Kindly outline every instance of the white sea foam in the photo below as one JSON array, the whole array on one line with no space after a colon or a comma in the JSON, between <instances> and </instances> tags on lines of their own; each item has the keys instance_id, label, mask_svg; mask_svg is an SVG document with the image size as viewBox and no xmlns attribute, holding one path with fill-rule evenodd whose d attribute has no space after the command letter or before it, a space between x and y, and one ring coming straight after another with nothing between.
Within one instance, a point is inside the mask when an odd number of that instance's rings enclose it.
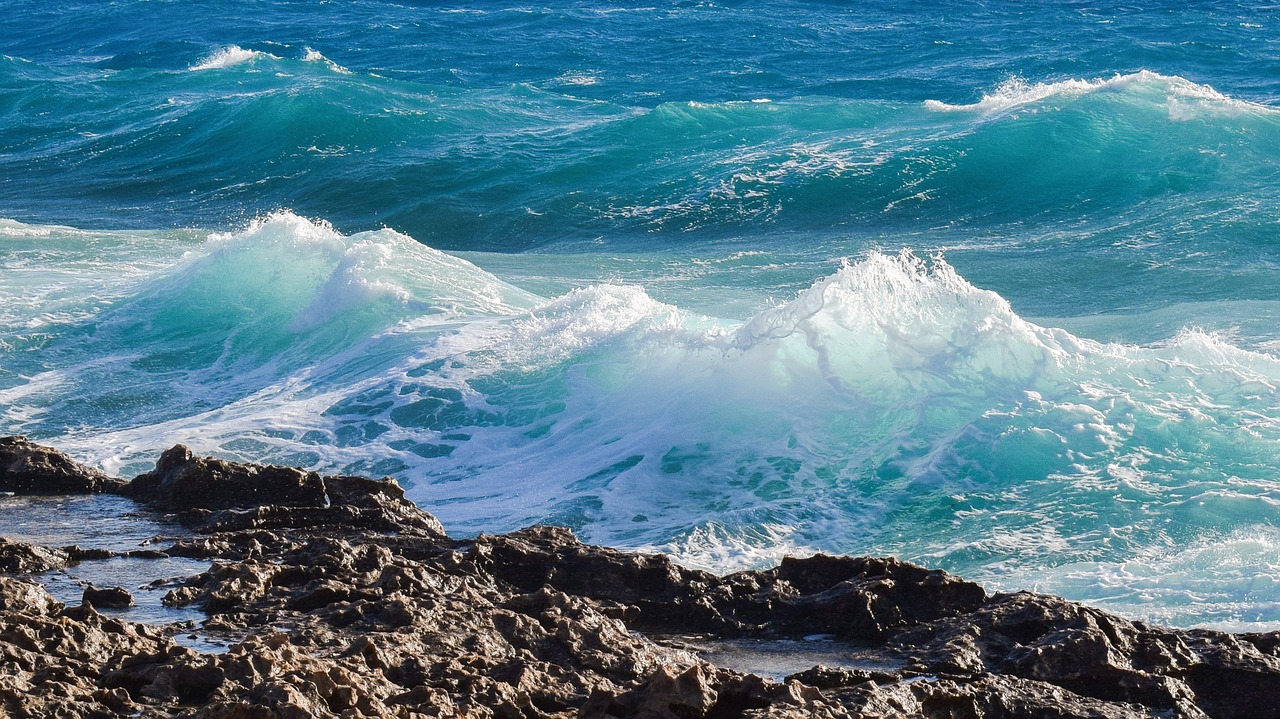
<instances>
[{"instance_id":1,"label":"white sea foam","mask_svg":"<svg viewBox=\"0 0 1280 719\"><path fill-rule=\"evenodd\" d=\"M214 52L188 68L191 71L198 71L228 68L240 64L252 62L263 58L280 59L276 56L265 52L245 49L235 45L230 45Z\"/></svg>"},{"instance_id":2,"label":"white sea foam","mask_svg":"<svg viewBox=\"0 0 1280 719\"><path fill-rule=\"evenodd\" d=\"M1280 485L1270 473L1280 432L1280 360L1191 330L1151 347L1098 343L1026 321L998 294L973 286L942 259L876 252L846 264L791 299L741 322L703 317L654 298L642 286L598 283L545 300L516 289L476 266L389 230L347 235L288 213L276 213L240 232L217 235L101 312L83 358L3 391L8 421L38 430L81 456L127 472L174 442L241 459L297 463L331 471L394 474L454 531L503 530L538 521L568 524L592 541L667 549L689 564L724 569L765 564L782 554L813 550L892 553L972 574L1008 588L1026 587L1051 566L1064 566L1063 592L1106 602L1113 582L1142 590L1136 566L1154 543L1191 558L1206 535L1264 526L1280 504ZM1273 587L1217 593L1221 621L1255 621L1238 608L1277 601ZM1186 559L1186 586L1212 584L1212 564ZM68 417L77 423L60 430L41 424ZM1231 545L1246 555L1254 545L1247 538ZM108 409L127 400L127 416Z\"/></svg>"},{"instance_id":3,"label":"white sea foam","mask_svg":"<svg viewBox=\"0 0 1280 719\"><path fill-rule=\"evenodd\" d=\"M575 72L571 71L562 74L553 80L554 84L570 86L593 86L599 84L600 78L596 74L585 72Z\"/></svg>"},{"instance_id":4,"label":"white sea foam","mask_svg":"<svg viewBox=\"0 0 1280 719\"><path fill-rule=\"evenodd\" d=\"M1204 110L1241 112L1272 113L1280 111L1271 106L1239 100L1226 95L1205 84L1196 83L1178 76L1167 76L1145 70L1129 74L1118 74L1109 78L1083 79L1070 79L1053 82L1031 82L1016 76L1007 79L976 103L966 104L950 104L936 100L925 100L924 108L938 112L969 112L992 115L1039 104L1053 98L1069 99L1101 92L1127 92L1150 93L1156 101L1167 105L1171 120L1185 119Z\"/></svg>"},{"instance_id":5,"label":"white sea foam","mask_svg":"<svg viewBox=\"0 0 1280 719\"><path fill-rule=\"evenodd\" d=\"M1233 632L1274 631L1280 611L1280 535L1273 527L1260 527L1207 536L1181 547L1150 546L1121 561L1072 563L1048 569L1023 588L1069 596L1114 612L1158 624L1201 627ZM1010 589L1008 578L993 577L989 581L996 587Z\"/></svg>"},{"instance_id":6,"label":"white sea foam","mask_svg":"<svg viewBox=\"0 0 1280 719\"><path fill-rule=\"evenodd\" d=\"M57 229L69 230L71 228L57 228L49 226L31 225L8 219L0 218L0 237L26 238L33 237L48 237Z\"/></svg>"},{"instance_id":7,"label":"white sea foam","mask_svg":"<svg viewBox=\"0 0 1280 719\"><path fill-rule=\"evenodd\" d=\"M314 49L307 47L304 55L302 59L306 62L315 62L322 63L335 73L348 75L353 73L348 68L344 67L333 61Z\"/></svg>"}]
</instances>

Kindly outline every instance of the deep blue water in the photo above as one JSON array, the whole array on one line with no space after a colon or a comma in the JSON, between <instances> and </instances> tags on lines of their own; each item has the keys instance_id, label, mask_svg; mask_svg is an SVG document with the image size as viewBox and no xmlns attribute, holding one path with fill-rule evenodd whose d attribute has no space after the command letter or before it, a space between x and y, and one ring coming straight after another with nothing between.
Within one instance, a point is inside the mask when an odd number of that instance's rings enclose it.
<instances>
[{"instance_id":1,"label":"deep blue water","mask_svg":"<svg viewBox=\"0 0 1280 719\"><path fill-rule=\"evenodd\" d=\"M1041 588L1153 620L1240 628L1280 626L1280 39L1278 6L1232 4L767 3L562 4L511 8L377 3L122 2L5 3L0 25L0 423L123 475L145 469L160 449L180 441L223 456L394 476L455 532L500 531L540 520L570 525L591 541L664 549L689 562L725 571L805 550L896 554L1003 587Z\"/></svg>"}]
</instances>

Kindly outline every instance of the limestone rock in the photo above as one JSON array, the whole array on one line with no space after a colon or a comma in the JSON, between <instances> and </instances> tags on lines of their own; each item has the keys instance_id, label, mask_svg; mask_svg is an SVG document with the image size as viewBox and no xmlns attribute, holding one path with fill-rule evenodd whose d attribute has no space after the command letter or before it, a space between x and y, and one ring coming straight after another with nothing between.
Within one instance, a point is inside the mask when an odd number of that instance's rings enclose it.
<instances>
[{"instance_id":1,"label":"limestone rock","mask_svg":"<svg viewBox=\"0 0 1280 719\"><path fill-rule=\"evenodd\" d=\"M402 488L390 478L380 480L345 476L323 476L297 468L226 461L211 457L200 457L181 444L164 451L153 471L137 476L121 492L159 510L179 513L185 524L205 533L233 532L254 529L310 529L328 527L336 529L408 533L443 536L444 532L437 519L404 498Z\"/></svg>"},{"instance_id":2,"label":"limestone rock","mask_svg":"<svg viewBox=\"0 0 1280 719\"><path fill-rule=\"evenodd\" d=\"M324 484L318 474L294 468L232 462L208 457L197 457L186 446L178 445L162 453L154 470L136 477L127 487L126 494L160 509L170 511L197 509L209 510L258 507L268 505L297 506L325 506Z\"/></svg>"}]
</instances>

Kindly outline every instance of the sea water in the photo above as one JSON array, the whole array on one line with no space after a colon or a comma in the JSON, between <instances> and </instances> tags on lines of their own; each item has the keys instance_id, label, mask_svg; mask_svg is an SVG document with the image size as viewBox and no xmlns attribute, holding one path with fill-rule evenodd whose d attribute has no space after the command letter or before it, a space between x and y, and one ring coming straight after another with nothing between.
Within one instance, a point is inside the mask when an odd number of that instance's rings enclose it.
<instances>
[{"instance_id":1,"label":"sea water","mask_svg":"<svg viewBox=\"0 0 1280 719\"><path fill-rule=\"evenodd\" d=\"M768 565L789 552L889 553L1005 589L1047 590L1146 620L1237 629L1280 628L1280 11L1246 3L891 3L583 2L499 8L489 4L182 2L8 3L0 17L0 322L0 434L22 433L122 477L149 469L158 452L177 442L223 457L395 478L455 534L504 531L540 521L569 526L587 541L670 552L684 563L720 571Z\"/></svg>"}]
</instances>

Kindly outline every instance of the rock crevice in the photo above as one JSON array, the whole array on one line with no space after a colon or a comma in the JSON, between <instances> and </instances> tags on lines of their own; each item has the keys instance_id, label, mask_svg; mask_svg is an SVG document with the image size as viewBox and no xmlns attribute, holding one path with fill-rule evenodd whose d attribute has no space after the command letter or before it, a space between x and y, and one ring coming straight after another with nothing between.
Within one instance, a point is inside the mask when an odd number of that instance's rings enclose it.
<instances>
[{"instance_id":1,"label":"rock crevice","mask_svg":"<svg viewBox=\"0 0 1280 719\"><path fill-rule=\"evenodd\" d=\"M41 571L114 554L79 548L54 549L0 539L0 717L197 717L205 719L332 717L646 717L714 719L725 717L1101 717L1174 717L1224 719L1280 716L1280 634L1231 634L1152 627L1051 596L1026 593L988 595L978 584L893 559L820 556L784 559L777 568L721 576L682 567L666 557L584 545L565 528L533 527L504 535L452 540L431 515L409 502L394 482L203 458L180 446L164 452L155 469L125 484L20 438L0 438L0 487L15 493L117 492L185 523L196 534L138 556L187 556L211 560L211 567L169 590L166 603L199 607L209 616L202 630L234 641L228 652L207 654L179 645L166 628L128 622L109 613L133 601L124 588L89 588L78 606L58 604L33 578ZM840 666L817 665L778 681L710 663L674 637L743 641L792 640L815 634L830 636L844 649Z\"/></svg>"}]
</instances>

